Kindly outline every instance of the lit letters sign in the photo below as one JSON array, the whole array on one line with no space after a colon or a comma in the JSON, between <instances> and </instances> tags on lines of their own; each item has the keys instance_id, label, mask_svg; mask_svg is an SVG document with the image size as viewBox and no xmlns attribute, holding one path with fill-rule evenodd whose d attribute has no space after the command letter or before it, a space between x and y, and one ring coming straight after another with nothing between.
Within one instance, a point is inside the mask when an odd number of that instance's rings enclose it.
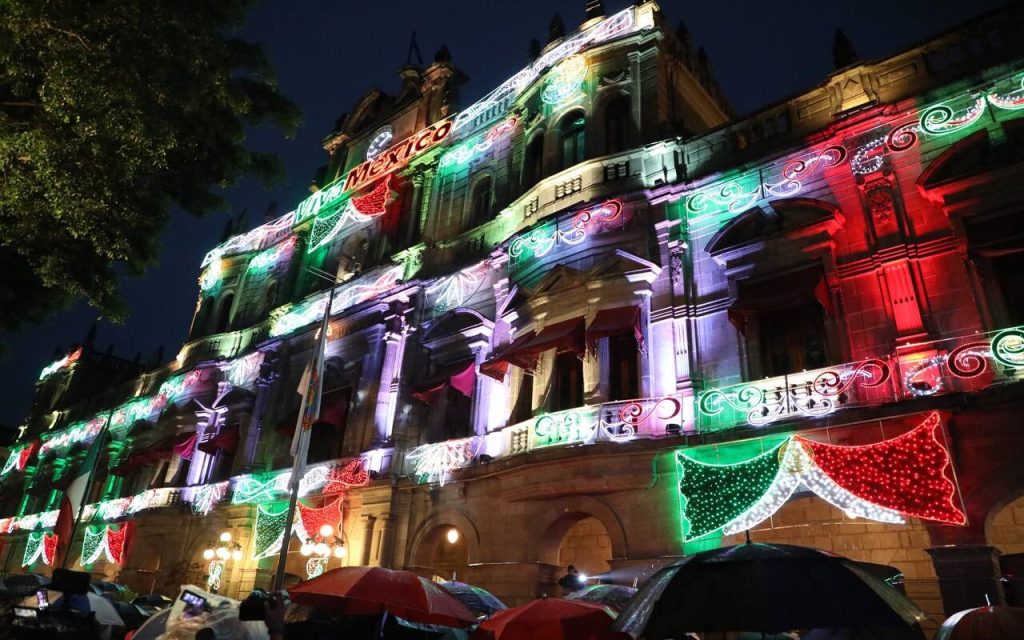
<instances>
[{"instance_id":1,"label":"lit letters sign","mask_svg":"<svg viewBox=\"0 0 1024 640\"><path fill-rule=\"evenodd\" d=\"M450 135L453 125L453 120L446 120L440 123L429 126L393 145L372 159L366 161L350 170L344 184L344 191L354 190L367 183L402 167L413 157L442 142Z\"/></svg>"}]
</instances>

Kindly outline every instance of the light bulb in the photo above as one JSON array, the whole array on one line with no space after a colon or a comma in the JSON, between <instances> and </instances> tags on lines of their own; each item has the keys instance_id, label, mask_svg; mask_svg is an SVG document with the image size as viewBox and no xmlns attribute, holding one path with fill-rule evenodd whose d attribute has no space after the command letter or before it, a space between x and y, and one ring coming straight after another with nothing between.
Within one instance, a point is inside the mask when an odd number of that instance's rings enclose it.
<instances>
[{"instance_id":1,"label":"light bulb","mask_svg":"<svg viewBox=\"0 0 1024 640\"><path fill-rule=\"evenodd\" d=\"M231 558L236 561L237 561L241 560L243 555L241 549L236 549L231 552Z\"/></svg>"},{"instance_id":2,"label":"light bulb","mask_svg":"<svg viewBox=\"0 0 1024 640\"><path fill-rule=\"evenodd\" d=\"M344 558L347 554L347 549L343 546L336 546L334 549L334 556L339 559Z\"/></svg>"},{"instance_id":3,"label":"light bulb","mask_svg":"<svg viewBox=\"0 0 1024 640\"><path fill-rule=\"evenodd\" d=\"M457 543L460 537L460 533L457 529L453 527L448 530L446 534L446 538L449 544L453 544Z\"/></svg>"},{"instance_id":4,"label":"light bulb","mask_svg":"<svg viewBox=\"0 0 1024 640\"><path fill-rule=\"evenodd\" d=\"M229 555L229 551L223 547L218 547L215 552L217 557L223 560L228 559Z\"/></svg>"},{"instance_id":5,"label":"light bulb","mask_svg":"<svg viewBox=\"0 0 1024 640\"><path fill-rule=\"evenodd\" d=\"M329 524L325 524L320 527L319 532L320 536L325 537L329 537L333 534L334 528Z\"/></svg>"},{"instance_id":6,"label":"light bulb","mask_svg":"<svg viewBox=\"0 0 1024 640\"><path fill-rule=\"evenodd\" d=\"M301 544L300 550L300 554L307 557L311 555L313 551L313 545L308 542Z\"/></svg>"},{"instance_id":7,"label":"light bulb","mask_svg":"<svg viewBox=\"0 0 1024 640\"><path fill-rule=\"evenodd\" d=\"M588 579L587 575L582 573L578 573L578 578L581 583L585 583Z\"/></svg>"},{"instance_id":8,"label":"light bulb","mask_svg":"<svg viewBox=\"0 0 1024 640\"><path fill-rule=\"evenodd\" d=\"M223 542L230 542L232 538L232 536L230 532L229 531L225 531L220 534L220 541Z\"/></svg>"},{"instance_id":9,"label":"light bulb","mask_svg":"<svg viewBox=\"0 0 1024 640\"><path fill-rule=\"evenodd\" d=\"M329 546L325 543L322 542L315 545L316 553L321 556L327 556L330 552Z\"/></svg>"},{"instance_id":10,"label":"light bulb","mask_svg":"<svg viewBox=\"0 0 1024 640\"><path fill-rule=\"evenodd\" d=\"M207 549L203 551L203 558L206 560L211 560L214 558L215 554L214 550L210 548Z\"/></svg>"}]
</instances>

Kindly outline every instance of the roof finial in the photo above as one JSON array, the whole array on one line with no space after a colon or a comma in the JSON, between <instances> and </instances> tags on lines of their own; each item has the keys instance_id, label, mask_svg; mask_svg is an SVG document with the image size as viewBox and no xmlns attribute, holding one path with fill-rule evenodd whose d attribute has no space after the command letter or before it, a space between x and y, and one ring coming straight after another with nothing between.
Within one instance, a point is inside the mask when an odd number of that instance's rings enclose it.
<instances>
[{"instance_id":1,"label":"roof finial","mask_svg":"<svg viewBox=\"0 0 1024 640\"><path fill-rule=\"evenodd\" d=\"M418 65L422 67L423 65L423 59L416 38L416 32L413 30L408 49L406 65L408 66L412 64L413 55L415 54Z\"/></svg>"}]
</instances>

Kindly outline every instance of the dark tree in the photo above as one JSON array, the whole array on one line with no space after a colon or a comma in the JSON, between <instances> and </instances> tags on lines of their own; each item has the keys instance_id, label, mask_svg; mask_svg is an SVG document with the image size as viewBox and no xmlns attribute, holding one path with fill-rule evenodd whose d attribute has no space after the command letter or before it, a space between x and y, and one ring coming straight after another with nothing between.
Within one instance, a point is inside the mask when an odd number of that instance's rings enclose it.
<instances>
[{"instance_id":1,"label":"dark tree","mask_svg":"<svg viewBox=\"0 0 1024 640\"><path fill-rule=\"evenodd\" d=\"M244 146L246 126L268 123L292 134L300 121L297 107L278 92L272 70L260 47L233 37L252 1L248 0L112 0L91 3L79 0L5 0L0 6L0 332L26 323L38 321L82 297L112 320L126 315L116 276L140 274L157 259L159 234L167 225L173 205L198 216L225 206L216 191L249 174L268 183L284 174L276 157L248 151Z\"/></svg>"}]
</instances>

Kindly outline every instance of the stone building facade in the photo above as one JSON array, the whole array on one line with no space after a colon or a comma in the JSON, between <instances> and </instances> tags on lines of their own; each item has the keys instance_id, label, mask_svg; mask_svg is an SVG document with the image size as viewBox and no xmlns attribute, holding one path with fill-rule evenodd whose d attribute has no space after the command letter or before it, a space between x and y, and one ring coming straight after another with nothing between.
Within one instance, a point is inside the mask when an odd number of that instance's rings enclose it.
<instances>
[{"instance_id":1,"label":"stone building facade","mask_svg":"<svg viewBox=\"0 0 1024 640\"><path fill-rule=\"evenodd\" d=\"M731 113L705 55L684 29L671 30L655 2L646 0L611 16L589 1L586 21L570 34L553 22L549 42L522 71L474 104L458 104L462 75L443 48L428 67L404 67L398 95L369 91L323 142L328 158L313 193L292 212L214 247L203 262L195 317L188 340L170 364L112 375L88 344L54 363L42 374L32 418L5 460L0 498L4 570L47 571L65 549L92 572L144 591L169 591L219 572L221 592L236 596L269 583L282 539L291 544L287 572L295 578L344 564L379 564L479 584L512 604L553 592L566 563L580 564L604 579L632 585L688 552L751 539L818 546L870 564L936 617L991 600L1016 602L1012 574L1022 550L1024 428L1019 421L1024 375L1024 235L1021 228L1024 47L1016 36L1023 10L1012 6L882 60L852 61L806 92L738 119ZM300 400L296 391L330 307L320 419L313 427L297 531L285 539L282 519ZM104 433L103 459L78 536L68 545L51 535L62 488L91 441ZM323 522L335 526L348 555L319 561L301 552ZM242 555L219 564L202 555L222 531L230 531ZM109 379L103 389L75 381Z\"/></svg>"}]
</instances>

